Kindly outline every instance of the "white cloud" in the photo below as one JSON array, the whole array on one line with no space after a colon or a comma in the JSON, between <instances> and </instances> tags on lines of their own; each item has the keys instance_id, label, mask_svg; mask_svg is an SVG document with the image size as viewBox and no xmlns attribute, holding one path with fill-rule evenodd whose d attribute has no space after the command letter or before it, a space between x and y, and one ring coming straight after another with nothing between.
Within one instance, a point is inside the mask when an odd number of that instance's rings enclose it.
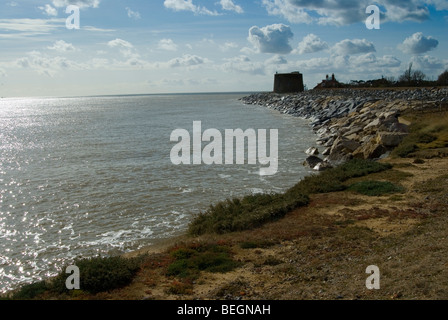
<instances>
[{"instance_id":1,"label":"white cloud","mask_svg":"<svg viewBox=\"0 0 448 320\"><path fill-rule=\"evenodd\" d=\"M117 38L117 39L109 41L108 44L108 46L113 48L117 47L122 48L126 48L130 49L134 47L131 43L122 39Z\"/></svg>"},{"instance_id":2,"label":"white cloud","mask_svg":"<svg viewBox=\"0 0 448 320\"><path fill-rule=\"evenodd\" d=\"M377 59L377 63L379 67L398 67L401 65L401 61L396 57L391 55L384 55L384 56Z\"/></svg>"},{"instance_id":3,"label":"white cloud","mask_svg":"<svg viewBox=\"0 0 448 320\"><path fill-rule=\"evenodd\" d=\"M337 71L333 69L335 69L334 62L327 57L322 57L324 58L313 58L305 60L301 60L297 61L294 63L294 67L304 71L307 71L311 73L318 72L323 74L332 70Z\"/></svg>"},{"instance_id":4,"label":"white cloud","mask_svg":"<svg viewBox=\"0 0 448 320\"><path fill-rule=\"evenodd\" d=\"M429 6L433 6L438 10L447 10L448 5L446 0L411 0L407 1L381 0L374 1L374 3L370 0L321 0L317 1L307 0L261 0L269 14L283 17L292 23L304 23L308 24L314 22L320 24L346 25L365 21L366 17L365 11L368 6L375 3L385 10L382 14L383 21L390 21L401 22L407 20L420 22L429 19L430 14L429 10Z\"/></svg>"},{"instance_id":5,"label":"white cloud","mask_svg":"<svg viewBox=\"0 0 448 320\"><path fill-rule=\"evenodd\" d=\"M448 10L448 2L445 0L428 0L427 2L432 5L438 10Z\"/></svg>"},{"instance_id":6,"label":"white cloud","mask_svg":"<svg viewBox=\"0 0 448 320\"><path fill-rule=\"evenodd\" d=\"M274 55L274 56L266 60L265 63L267 65L281 65L288 64L288 61L282 56L278 55Z\"/></svg>"},{"instance_id":7,"label":"white cloud","mask_svg":"<svg viewBox=\"0 0 448 320\"><path fill-rule=\"evenodd\" d=\"M238 48L238 44L237 44L233 42L225 42L224 44L220 46L220 49L225 52L231 50L231 49L235 49Z\"/></svg>"},{"instance_id":8,"label":"white cloud","mask_svg":"<svg viewBox=\"0 0 448 320\"><path fill-rule=\"evenodd\" d=\"M262 63L254 62L248 57L244 55L240 55L240 56L232 58L227 58L223 60L226 61L222 64L221 69L225 72L229 72L229 71L241 73L245 73L253 75L265 75L264 65Z\"/></svg>"},{"instance_id":9,"label":"white cloud","mask_svg":"<svg viewBox=\"0 0 448 320\"><path fill-rule=\"evenodd\" d=\"M189 67L196 66L210 62L208 59L195 55L186 54L181 57L175 58L169 61L168 61L167 65L172 68L177 67Z\"/></svg>"},{"instance_id":10,"label":"white cloud","mask_svg":"<svg viewBox=\"0 0 448 320\"><path fill-rule=\"evenodd\" d=\"M60 52L76 51L74 50L76 50L72 43L67 43L63 40L59 40L54 43L53 46L47 48L53 50Z\"/></svg>"},{"instance_id":11,"label":"white cloud","mask_svg":"<svg viewBox=\"0 0 448 320\"><path fill-rule=\"evenodd\" d=\"M397 58L393 56L387 55L377 58L374 53L366 53L368 54L363 54L355 56L351 56L348 61L351 66L359 69L364 67L364 70L374 71L378 69L385 68L393 68L401 66L401 61Z\"/></svg>"},{"instance_id":12,"label":"white cloud","mask_svg":"<svg viewBox=\"0 0 448 320\"><path fill-rule=\"evenodd\" d=\"M304 23L308 24L312 22L313 18L302 8L295 5L289 1L285 0L263 0L262 3L266 7L268 14L278 16L282 16L292 23Z\"/></svg>"},{"instance_id":13,"label":"white cloud","mask_svg":"<svg viewBox=\"0 0 448 320\"><path fill-rule=\"evenodd\" d=\"M246 47L244 47L239 51L245 55L251 55L256 54L258 53L257 49Z\"/></svg>"},{"instance_id":14,"label":"white cloud","mask_svg":"<svg viewBox=\"0 0 448 320\"><path fill-rule=\"evenodd\" d=\"M430 14L428 8L424 4L425 1L413 0L415 1L400 1L396 3L390 1L386 1L385 6L387 6L387 11L384 15L385 17L384 21L402 22L407 20L410 21L421 22L429 19Z\"/></svg>"},{"instance_id":15,"label":"white cloud","mask_svg":"<svg viewBox=\"0 0 448 320\"><path fill-rule=\"evenodd\" d=\"M125 40L117 38L117 39L109 41L107 45L112 48L118 48L122 56L128 59L139 59L140 56L136 51L133 45L129 42Z\"/></svg>"},{"instance_id":16,"label":"white cloud","mask_svg":"<svg viewBox=\"0 0 448 320\"><path fill-rule=\"evenodd\" d=\"M85 65L68 59L60 56L52 57L47 56L37 51L33 51L29 53L28 52L28 56L17 59L13 62L13 65L23 68L30 68L35 71L39 74L48 76L53 77L57 73L61 71L68 70L78 70L85 69Z\"/></svg>"},{"instance_id":17,"label":"white cloud","mask_svg":"<svg viewBox=\"0 0 448 320\"><path fill-rule=\"evenodd\" d=\"M259 52L264 53L271 53L286 54L291 52L292 48L288 42L293 38L293 34L289 26L282 24L274 24L261 28L255 26L251 27L249 31L249 35L248 40L256 47Z\"/></svg>"},{"instance_id":18,"label":"white cloud","mask_svg":"<svg viewBox=\"0 0 448 320\"><path fill-rule=\"evenodd\" d=\"M173 41L172 39L163 39L159 41L157 48L161 50L172 51L177 51L178 47Z\"/></svg>"},{"instance_id":19,"label":"white cloud","mask_svg":"<svg viewBox=\"0 0 448 320\"><path fill-rule=\"evenodd\" d=\"M244 13L244 11L241 6L237 5L231 0L220 0L220 3L223 9L223 10L232 11L233 11L240 14Z\"/></svg>"},{"instance_id":20,"label":"white cloud","mask_svg":"<svg viewBox=\"0 0 448 320\"><path fill-rule=\"evenodd\" d=\"M299 44L297 49L297 53L302 54L313 53L328 49L329 48L328 44L320 39L320 38L313 34L308 34L308 35L304 37L302 41Z\"/></svg>"},{"instance_id":21,"label":"white cloud","mask_svg":"<svg viewBox=\"0 0 448 320\"><path fill-rule=\"evenodd\" d=\"M351 77L361 79L365 78L367 73L370 77L380 77L382 74L387 75L393 75L401 72L400 68L402 64L400 60L394 56L386 55L378 57L373 53L369 53L352 56L337 56L317 58L313 58L305 60L300 60L291 64L290 68L296 68L302 71L307 75L316 74L322 74L319 78L329 74L335 73L336 77L349 81Z\"/></svg>"},{"instance_id":22,"label":"white cloud","mask_svg":"<svg viewBox=\"0 0 448 320\"><path fill-rule=\"evenodd\" d=\"M127 14L129 18L137 20L141 19L141 16L139 12L131 10L129 7L126 7Z\"/></svg>"},{"instance_id":23,"label":"white cloud","mask_svg":"<svg viewBox=\"0 0 448 320\"><path fill-rule=\"evenodd\" d=\"M414 69L429 70L440 70L442 71L448 68L448 60L443 60L427 55L423 55L425 56L414 56L410 59L413 64Z\"/></svg>"},{"instance_id":24,"label":"white cloud","mask_svg":"<svg viewBox=\"0 0 448 320\"><path fill-rule=\"evenodd\" d=\"M22 32L28 35L49 33L59 28L65 28L65 19L49 18L51 19L0 19L0 30L16 32Z\"/></svg>"},{"instance_id":25,"label":"white cloud","mask_svg":"<svg viewBox=\"0 0 448 320\"><path fill-rule=\"evenodd\" d=\"M101 0L53 0L52 2L54 6L58 8L70 6L68 5L75 5L81 8L87 8L91 7L94 8L98 8Z\"/></svg>"},{"instance_id":26,"label":"white cloud","mask_svg":"<svg viewBox=\"0 0 448 320\"><path fill-rule=\"evenodd\" d=\"M430 36L424 36L422 32L418 32L405 39L403 43L398 46L403 52L410 54L422 54L434 49L438 46L439 42L434 38Z\"/></svg>"},{"instance_id":27,"label":"white cloud","mask_svg":"<svg viewBox=\"0 0 448 320\"><path fill-rule=\"evenodd\" d=\"M46 6L42 6L38 7L42 12L48 16L57 16L58 14L57 9L48 4L44 5Z\"/></svg>"},{"instance_id":28,"label":"white cloud","mask_svg":"<svg viewBox=\"0 0 448 320\"><path fill-rule=\"evenodd\" d=\"M169 9L176 11L190 11L196 14L213 15L220 15L215 11L211 11L204 7L196 6L198 5L193 4L193 0L165 0L164 2L164 6Z\"/></svg>"},{"instance_id":29,"label":"white cloud","mask_svg":"<svg viewBox=\"0 0 448 320\"><path fill-rule=\"evenodd\" d=\"M197 6L192 3L192 0L165 0L164 2L164 6L169 9L171 9L175 11L190 11L194 12L197 10Z\"/></svg>"},{"instance_id":30,"label":"white cloud","mask_svg":"<svg viewBox=\"0 0 448 320\"><path fill-rule=\"evenodd\" d=\"M99 28L91 26L84 26L83 29L84 31L99 32L114 32L117 30L113 29L109 29Z\"/></svg>"},{"instance_id":31,"label":"white cloud","mask_svg":"<svg viewBox=\"0 0 448 320\"><path fill-rule=\"evenodd\" d=\"M376 50L374 44L364 39L345 39L335 44L332 49L332 52L339 55L349 55L366 53L375 52Z\"/></svg>"}]
</instances>

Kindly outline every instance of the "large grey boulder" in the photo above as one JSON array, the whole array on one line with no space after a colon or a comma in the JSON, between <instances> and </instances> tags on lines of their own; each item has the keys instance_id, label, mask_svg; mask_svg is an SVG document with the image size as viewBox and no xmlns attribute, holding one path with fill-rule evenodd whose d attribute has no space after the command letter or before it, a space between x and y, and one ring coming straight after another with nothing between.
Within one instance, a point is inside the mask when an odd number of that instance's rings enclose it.
<instances>
[{"instance_id":1,"label":"large grey boulder","mask_svg":"<svg viewBox=\"0 0 448 320\"><path fill-rule=\"evenodd\" d=\"M319 154L318 148L314 147L312 147L308 148L305 152L306 154L312 156L310 155L315 156Z\"/></svg>"},{"instance_id":2,"label":"large grey boulder","mask_svg":"<svg viewBox=\"0 0 448 320\"><path fill-rule=\"evenodd\" d=\"M395 132L379 132L377 138L378 144L382 144L386 147L397 147L403 140L408 134L407 133Z\"/></svg>"},{"instance_id":3,"label":"large grey boulder","mask_svg":"<svg viewBox=\"0 0 448 320\"><path fill-rule=\"evenodd\" d=\"M307 157L303 164L303 165L311 168L314 168L320 163L324 161L320 158L315 156L310 156L308 157Z\"/></svg>"}]
</instances>

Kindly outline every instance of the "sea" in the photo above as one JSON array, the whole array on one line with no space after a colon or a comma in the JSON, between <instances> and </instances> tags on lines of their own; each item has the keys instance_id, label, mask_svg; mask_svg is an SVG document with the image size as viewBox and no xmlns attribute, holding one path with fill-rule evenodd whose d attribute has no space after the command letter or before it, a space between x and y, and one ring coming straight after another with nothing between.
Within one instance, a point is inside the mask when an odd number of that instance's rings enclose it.
<instances>
[{"instance_id":1,"label":"sea","mask_svg":"<svg viewBox=\"0 0 448 320\"><path fill-rule=\"evenodd\" d=\"M264 107L243 104L239 99L249 93L209 93L49 98L0 98L0 293L56 275L63 266L77 258L118 255L139 249L184 233L193 217L219 201L256 193L283 192L310 173L302 164L306 157L305 150L317 142L308 120L292 117ZM274 175L260 175L261 164L226 164L174 165L169 155L175 143L169 138L175 129L184 129L192 133L194 121L201 121L202 130L213 128L223 132L227 129L278 129L278 172Z\"/></svg>"}]
</instances>

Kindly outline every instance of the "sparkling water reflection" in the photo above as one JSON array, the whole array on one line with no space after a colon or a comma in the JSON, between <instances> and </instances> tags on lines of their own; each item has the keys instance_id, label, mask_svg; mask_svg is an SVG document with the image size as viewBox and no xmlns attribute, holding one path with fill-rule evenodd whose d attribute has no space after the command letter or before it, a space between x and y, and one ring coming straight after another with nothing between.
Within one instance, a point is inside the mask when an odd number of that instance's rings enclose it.
<instances>
[{"instance_id":1,"label":"sparkling water reflection","mask_svg":"<svg viewBox=\"0 0 448 320\"><path fill-rule=\"evenodd\" d=\"M155 240L169 237L184 231L193 214L208 207L211 203L231 197L260 192L279 192L294 184L308 172L302 165L305 155L304 150L314 144L315 138L306 121L288 116L260 107L244 105L237 100L243 94L207 94L203 95L168 95L101 97L50 99L0 99L0 290L4 291L21 284L38 280L55 274L64 263L78 257L121 253L149 245ZM179 128L191 130L193 121L202 121L203 128L230 129L279 129L279 172L274 176L260 176L258 165L174 166L170 160L170 151L174 144L169 141L172 130Z\"/></svg>"}]
</instances>

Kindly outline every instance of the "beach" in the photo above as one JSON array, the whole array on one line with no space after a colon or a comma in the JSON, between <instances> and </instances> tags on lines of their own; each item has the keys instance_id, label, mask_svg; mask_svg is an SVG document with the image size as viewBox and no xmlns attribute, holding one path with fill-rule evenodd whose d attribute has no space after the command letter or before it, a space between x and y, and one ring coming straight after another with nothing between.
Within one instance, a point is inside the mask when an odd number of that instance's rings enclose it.
<instances>
[{"instance_id":1,"label":"beach","mask_svg":"<svg viewBox=\"0 0 448 320\"><path fill-rule=\"evenodd\" d=\"M209 233L198 235L185 234L126 255L131 258L147 253L139 270L128 286L107 292L92 294L81 290L74 295L65 294L60 297L64 299L199 300L292 300L377 299L381 300L400 299L438 299L446 297L448 288L446 284L447 219L445 214L448 204L446 191L448 180L446 175L447 153L443 135L434 133L434 141L421 143L414 153L403 157L393 154L393 147L375 163L388 165L374 172L349 176L332 191L309 191L309 203L256 228L219 234ZM180 252L190 252L188 256L196 258L209 250L217 250L227 256L234 265L226 271L189 270L186 277L172 269ZM410 124L419 119L434 122L434 118L441 122L445 121L446 113L437 106L427 104L426 112L412 108L401 110L400 116ZM370 194L353 187L372 181L379 183L395 185L398 189L377 194ZM366 288L366 269L370 266L377 266L381 273L381 289L375 290ZM328 169L306 179L309 183L325 174L331 175L332 169ZM410 127L407 132L410 136L414 134ZM330 187L337 182L327 181Z\"/></svg>"}]
</instances>

